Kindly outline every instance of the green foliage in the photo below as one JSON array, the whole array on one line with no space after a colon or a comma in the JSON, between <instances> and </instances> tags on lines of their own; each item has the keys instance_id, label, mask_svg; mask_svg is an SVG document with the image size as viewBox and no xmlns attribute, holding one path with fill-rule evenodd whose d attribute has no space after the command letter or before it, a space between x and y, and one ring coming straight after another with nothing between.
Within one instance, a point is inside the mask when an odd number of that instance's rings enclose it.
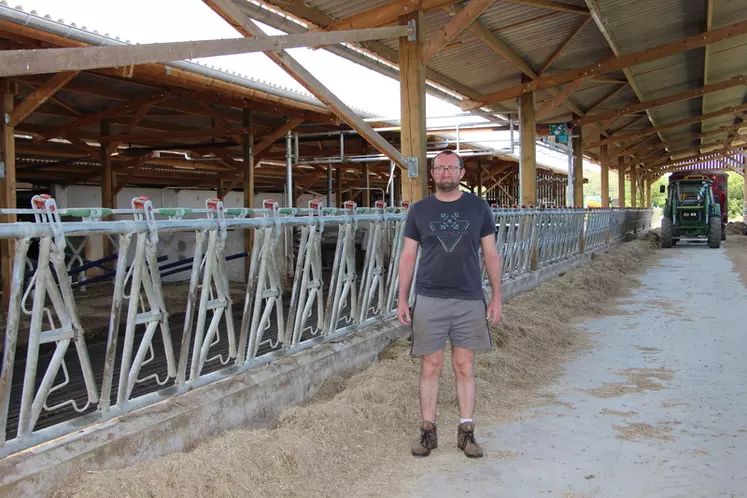
<instances>
[{"instance_id":1,"label":"green foliage","mask_svg":"<svg viewBox=\"0 0 747 498\"><path fill-rule=\"evenodd\" d=\"M744 178L735 172L728 172L728 214L730 220L737 220L741 221L743 217L744 189Z\"/></svg>"},{"instance_id":2,"label":"green foliage","mask_svg":"<svg viewBox=\"0 0 747 498\"><path fill-rule=\"evenodd\" d=\"M660 186L662 185L666 186L668 183L668 179L665 175L652 184L652 203L654 207L663 207L666 202L667 193L660 193Z\"/></svg>"}]
</instances>

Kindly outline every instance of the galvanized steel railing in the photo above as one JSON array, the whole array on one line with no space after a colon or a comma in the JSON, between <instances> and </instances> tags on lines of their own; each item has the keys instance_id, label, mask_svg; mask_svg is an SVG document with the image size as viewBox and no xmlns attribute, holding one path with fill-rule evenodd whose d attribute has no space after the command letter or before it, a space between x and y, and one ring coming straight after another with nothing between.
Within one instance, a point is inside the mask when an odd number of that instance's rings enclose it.
<instances>
[{"instance_id":1,"label":"galvanized steel railing","mask_svg":"<svg viewBox=\"0 0 747 498\"><path fill-rule=\"evenodd\" d=\"M0 224L0 238L15 239L15 254L0 381L0 457L181 393L394 317L397 304L398 268L407 208L358 208L351 202L341 209L325 208L316 200L306 209L279 209L276 203L267 202L263 210L225 209L219 200L208 200L205 210L155 209L146 198L133 198L132 209L118 211L134 217L128 221L100 221L106 210L58 210L52 197L35 196L31 210L0 210L0 214L15 212L35 215L35 223ZM629 231L650 226L651 210L514 209L493 209L497 230L496 238L504 280L607 244ZM103 355L90 356L83 302L76 300L66 256L67 240L72 236L114 237L118 253L112 291L108 333ZM167 307L156 255L160 235L177 232L194 234L195 246L182 321L177 323ZM247 231L253 234L241 315L235 315L226 263L225 246L229 231ZM335 240L332 266L322 266L324 232ZM32 243L38 244L38 263L27 280L27 254ZM41 414L64 414L66 421L39 428ZM13 383L15 365L23 366L23 383ZM25 355L19 354L19 331L24 329ZM83 218L83 222L61 222L61 214ZM186 213L205 215L200 219L182 219ZM357 247L356 233L365 232L364 242ZM11 417L17 427L5 437ZM52 356L40 363L42 347ZM80 258L80 246L69 258ZM362 265L356 255L365 250Z\"/></svg>"}]
</instances>

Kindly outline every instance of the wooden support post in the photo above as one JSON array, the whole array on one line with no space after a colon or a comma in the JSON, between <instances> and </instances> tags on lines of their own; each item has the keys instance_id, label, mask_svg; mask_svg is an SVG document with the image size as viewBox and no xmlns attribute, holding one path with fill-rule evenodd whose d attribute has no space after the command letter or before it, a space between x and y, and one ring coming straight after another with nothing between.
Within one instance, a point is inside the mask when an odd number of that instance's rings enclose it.
<instances>
[{"instance_id":1,"label":"wooden support post","mask_svg":"<svg viewBox=\"0 0 747 498\"><path fill-rule=\"evenodd\" d=\"M244 207L249 208L254 208L255 181L254 174L254 163L253 146L254 144L253 111L244 107L242 115L242 123L245 128L249 126L249 132L242 135L242 150L244 170L243 187L243 192L244 196L243 203ZM253 239L252 234L254 230L244 230L244 246L246 252L251 253L253 247L252 243ZM249 270L245 267L245 273ZM249 259L244 260L248 263Z\"/></svg>"},{"instance_id":2,"label":"wooden support post","mask_svg":"<svg viewBox=\"0 0 747 498\"><path fill-rule=\"evenodd\" d=\"M483 193L483 161L482 159L478 159L478 185L477 187L478 197L482 197Z\"/></svg>"},{"instance_id":3,"label":"wooden support post","mask_svg":"<svg viewBox=\"0 0 747 498\"><path fill-rule=\"evenodd\" d=\"M519 176L520 201L523 206L536 206L537 200L536 142L536 131L534 102L535 96L533 92L522 95L519 100L519 125L521 153L520 157ZM531 269L535 271L538 267L536 237L531 250ZM534 230L535 236L538 231ZM522 79L527 78L523 75Z\"/></svg>"},{"instance_id":4,"label":"wooden support post","mask_svg":"<svg viewBox=\"0 0 747 498\"><path fill-rule=\"evenodd\" d=\"M16 193L16 167L14 127L11 123L11 118L13 113L15 89L14 84L9 81L0 81L0 104L2 108L2 114L0 118L0 161L4 164L5 175L0 181L0 208L17 208ZM10 239L0 240L0 270L2 278L2 306L3 314L7 313L9 302L15 245L14 241ZM7 223L16 222L16 215L0 216L1 221Z\"/></svg>"},{"instance_id":5,"label":"wooden support post","mask_svg":"<svg viewBox=\"0 0 747 498\"><path fill-rule=\"evenodd\" d=\"M535 98L534 93L528 93L521 96L519 101L520 141L521 150L520 163L520 203L527 206L536 204L536 129L534 111L534 102Z\"/></svg>"},{"instance_id":6,"label":"wooden support post","mask_svg":"<svg viewBox=\"0 0 747 498\"><path fill-rule=\"evenodd\" d=\"M637 166L634 162L630 166L630 187L631 193L630 206L634 208L638 207L637 200Z\"/></svg>"},{"instance_id":7,"label":"wooden support post","mask_svg":"<svg viewBox=\"0 0 747 498\"><path fill-rule=\"evenodd\" d=\"M584 203L583 188L583 148L582 127L578 126L573 128L573 152L574 156L573 179L573 205L577 207L583 207Z\"/></svg>"},{"instance_id":8,"label":"wooden support post","mask_svg":"<svg viewBox=\"0 0 747 498\"><path fill-rule=\"evenodd\" d=\"M331 207L333 203L333 177L334 169L332 164L328 164L327 167L327 207Z\"/></svg>"},{"instance_id":9,"label":"wooden support post","mask_svg":"<svg viewBox=\"0 0 747 498\"><path fill-rule=\"evenodd\" d=\"M642 207L648 208L652 207L651 206L651 195L652 181L649 177L644 180L645 190L645 205Z\"/></svg>"},{"instance_id":10,"label":"wooden support post","mask_svg":"<svg viewBox=\"0 0 747 498\"><path fill-rule=\"evenodd\" d=\"M607 146L607 144L600 146L601 177L601 205L604 209L609 207L609 160Z\"/></svg>"},{"instance_id":11,"label":"wooden support post","mask_svg":"<svg viewBox=\"0 0 747 498\"><path fill-rule=\"evenodd\" d=\"M399 25L407 25L412 19L416 24L416 37L415 41L409 41L407 37L400 37L399 52L401 103L401 151L404 157L416 157L418 161L418 176L410 178L407 172L403 171L401 179L402 185L402 199L415 203L428 195L428 168L426 151L425 66L421 64L423 48L425 37L423 15L423 11L417 11L400 18Z\"/></svg>"},{"instance_id":12,"label":"wooden support post","mask_svg":"<svg viewBox=\"0 0 747 498\"><path fill-rule=\"evenodd\" d=\"M102 143L100 148L101 166L101 189L102 207L114 209L116 206L114 195L114 190L116 183L114 179L111 160L111 143ZM110 122L105 119L100 121L100 132L101 136L110 136ZM103 236L103 257L112 254L112 250L107 236Z\"/></svg>"},{"instance_id":13,"label":"wooden support post","mask_svg":"<svg viewBox=\"0 0 747 498\"><path fill-rule=\"evenodd\" d=\"M362 200L363 207L371 207L370 177L369 172L369 168L368 163L362 163L361 165L362 183L361 187L364 188Z\"/></svg>"},{"instance_id":14,"label":"wooden support post","mask_svg":"<svg viewBox=\"0 0 747 498\"><path fill-rule=\"evenodd\" d=\"M343 203L342 198L342 187L343 165L339 164L335 172L335 205L338 209L343 207L342 204Z\"/></svg>"},{"instance_id":15,"label":"wooden support post","mask_svg":"<svg viewBox=\"0 0 747 498\"><path fill-rule=\"evenodd\" d=\"M624 208L626 204L625 185L625 173L626 169L624 156L619 156L618 159L618 208Z\"/></svg>"}]
</instances>

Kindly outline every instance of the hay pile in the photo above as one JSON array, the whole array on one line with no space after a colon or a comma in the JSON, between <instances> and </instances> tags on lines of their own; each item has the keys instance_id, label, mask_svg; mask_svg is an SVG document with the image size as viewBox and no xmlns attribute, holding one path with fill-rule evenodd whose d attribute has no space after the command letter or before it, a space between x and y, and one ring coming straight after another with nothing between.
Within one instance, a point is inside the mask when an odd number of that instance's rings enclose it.
<instances>
[{"instance_id":1,"label":"hay pile","mask_svg":"<svg viewBox=\"0 0 747 498\"><path fill-rule=\"evenodd\" d=\"M739 273L743 284L747 287L747 237L743 236L734 236L727 239L725 246L727 255L731 261L735 272Z\"/></svg>"},{"instance_id":2,"label":"hay pile","mask_svg":"<svg viewBox=\"0 0 747 498\"><path fill-rule=\"evenodd\" d=\"M409 342L400 340L380 355L380 361L348 380L331 379L325 393L309 405L288 410L282 416L276 429L236 430L198 445L190 452L171 455L119 470L85 473L72 478L53 495L95 497L107 495L136 497L165 496L378 496L403 493L408 479L419 466L432 464L433 458L417 461L410 456L409 447L419 421L418 392L419 362L409 356ZM475 416L478 428L508 420L527 407L549 402L532 391L556 378L569 354L586 346L586 338L572 323L606 311L604 299L621 294L636 281L633 274L659 246L654 233L644 238L627 243L606 254L597 255L585 268L573 270L535 290L514 298L504 306L504 319L492 332L497 347L476 357L478 397ZM458 418L453 376L448 355L441 386L439 421L439 453L458 454L454 440Z\"/></svg>"},{"instance_id":3,"label":"hay pile","mask_svg":"<svg viewBox=\"0 0 747 498\"><path fill-rule=\"evenodd\" d=\"M745 223L737 221L738 222L730 222L727 224L726 231L727 235L741 235L747 233L747 229Z\"/></svg>"}]
</instances>

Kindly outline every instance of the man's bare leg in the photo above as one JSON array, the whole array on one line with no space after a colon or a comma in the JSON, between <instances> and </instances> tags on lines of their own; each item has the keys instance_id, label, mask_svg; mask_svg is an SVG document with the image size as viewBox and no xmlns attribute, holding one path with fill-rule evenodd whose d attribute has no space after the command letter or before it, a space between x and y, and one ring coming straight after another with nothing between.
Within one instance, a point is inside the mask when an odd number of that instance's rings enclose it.
<instances>
[{"instance_id":1,"label":"man's bare leg","mask_svg":"<svg viewBox=\"0 0 747 498\"><path fill-rule=\"evenodd\" d=\"M434 422L436 421L436 415L438 399L440 376L444 361L444 349L439 351L422 357L421 364L420 393L420 404L423 420Z\"/></svg>"},{"instance_id":2,"label":"man's bare leg","mask_svg":"<svg viewBox=\"0 0 747 498\"><path fill-rule=\"evenodd\" d=\"M476 392L476 388L473 365L474 355L474 351L462 348L454 347L452 351L452 366L456 379L456 389L460 418L463 419L472 419L475 402Z\"/></svg>"}]
</instances>

